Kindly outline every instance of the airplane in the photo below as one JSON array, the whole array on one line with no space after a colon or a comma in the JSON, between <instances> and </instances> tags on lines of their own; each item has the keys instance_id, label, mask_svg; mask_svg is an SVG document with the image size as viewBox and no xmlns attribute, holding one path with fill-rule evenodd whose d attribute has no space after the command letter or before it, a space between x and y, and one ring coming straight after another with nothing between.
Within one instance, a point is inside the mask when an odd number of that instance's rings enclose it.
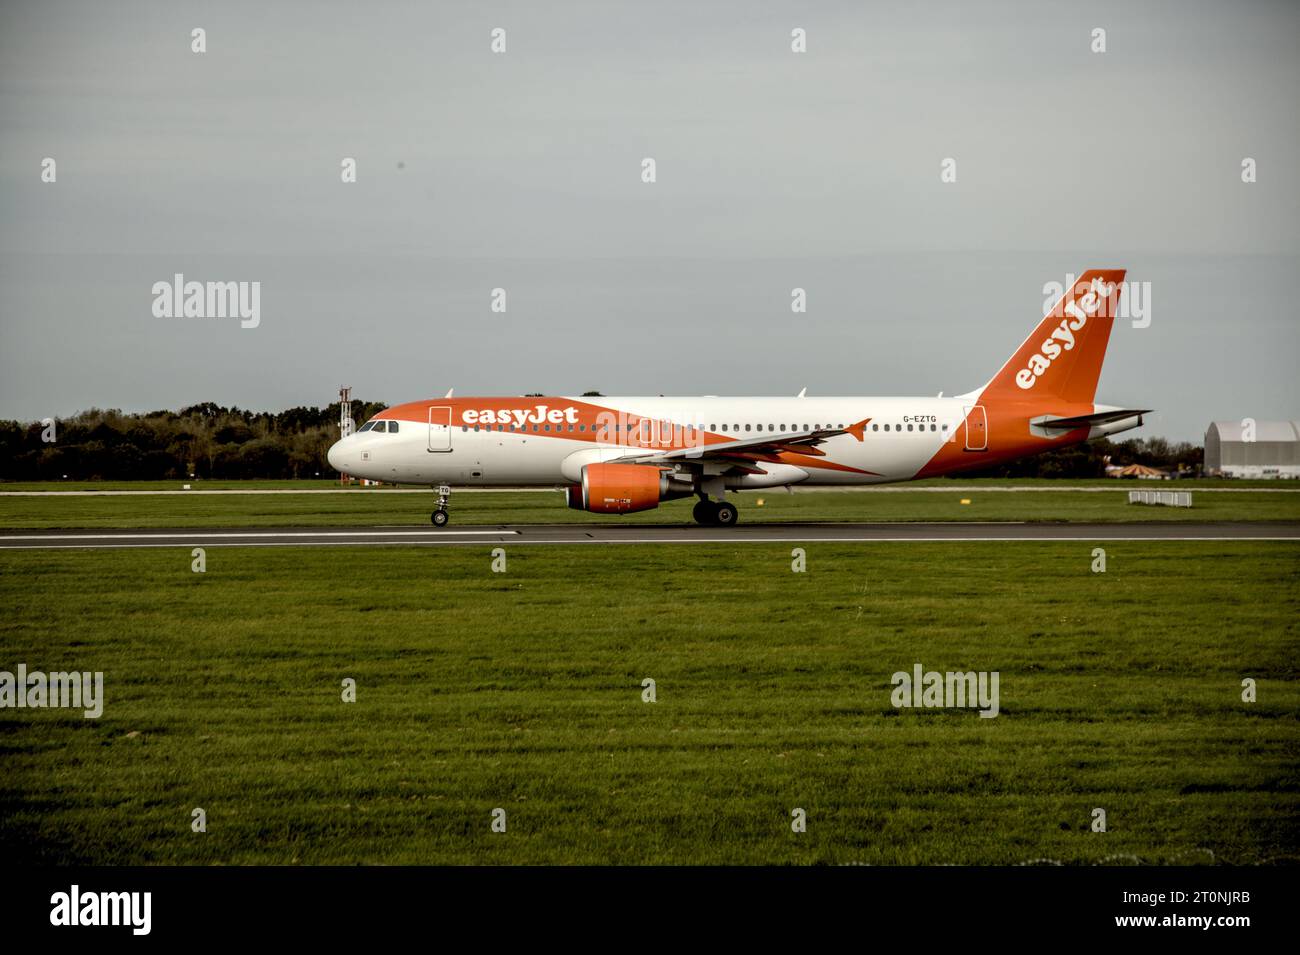
<instances>
[{"instance_id":1,"label":"airplane","mask_svg":"<svg viewBox=\"0 0 1300 955\"><path fill-rule=\"evenodd\" d=\"M994 376L980 389L950 397L770 397L449 397L412 402L388 408L328 449L328 464L341 473L391 483L436 487L439 499L430 521L439 528L448 524L451 487L564 487L569 507L597 514L625 514L657 508L662 501L698 497L692 516L700 524L732 526L739 518L729 492L799 486L873 485L929 478L992 465L1140 427L1150 410L1094 404L1097 385L1126 271L1119 268L1085 271Z\"/></svg>"}]
</instances>

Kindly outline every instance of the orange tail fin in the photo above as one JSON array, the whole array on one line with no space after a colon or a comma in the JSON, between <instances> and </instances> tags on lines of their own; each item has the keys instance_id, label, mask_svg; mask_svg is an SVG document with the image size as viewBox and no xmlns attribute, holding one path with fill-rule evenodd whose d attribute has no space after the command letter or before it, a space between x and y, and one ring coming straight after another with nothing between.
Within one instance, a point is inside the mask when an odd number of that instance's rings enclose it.
<instances>
[{"instance_id":1,"label":"orange tail fin","mask_svg":"<svg viewBox=\"0 0 1300 955\"><path fill-rule=\"evenodd\" d=\"M1010 399L1045 397L1080 403L1093 402L1126 270L1088 270L1067 290L1054 308L984 389L982 399L999 397Z\"/></svg>"}]
</instances>

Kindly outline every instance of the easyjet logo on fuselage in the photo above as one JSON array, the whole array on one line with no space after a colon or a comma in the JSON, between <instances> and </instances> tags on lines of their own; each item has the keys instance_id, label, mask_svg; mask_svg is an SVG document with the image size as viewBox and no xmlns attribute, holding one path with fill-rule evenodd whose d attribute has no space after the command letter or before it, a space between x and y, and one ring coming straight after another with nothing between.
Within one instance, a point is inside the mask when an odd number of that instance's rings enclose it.
<instances>
[{"instance_id":1,"label":"easyjet logo on fuselage","mask_svg":"<svg viewBox=\"0 0 1300 955\"><path fill-rule=\"evenodd\" d=\"M531 409L467 409L462 412L462 421L466 424L514 424L522 427L528 424L561 423L573 424L578 422L579 410L571 406L563 409L551 408L546 405L538 405Z\"/></svg>"},{"instance_id":2,"label":"easyjet logo on fuselage","mask_svg":"<svg viewBox=\"0 0 1300 955\"><path fill-rule=\"evenodd\" d=\"M1093 278L1089 290L1075 300L1064 301L1061 310L1066 316L1052 332L1050 337L1040 345L1040 350L1029 357L1026 367L1016 372L1015 383L1022 389L1029 390L1063 352L1073 350L1077 340L1076 332L1080 331L1110 297L1114 291L1116 284L1104 282L1101 278Z\"/></svg>"}]
</instances>

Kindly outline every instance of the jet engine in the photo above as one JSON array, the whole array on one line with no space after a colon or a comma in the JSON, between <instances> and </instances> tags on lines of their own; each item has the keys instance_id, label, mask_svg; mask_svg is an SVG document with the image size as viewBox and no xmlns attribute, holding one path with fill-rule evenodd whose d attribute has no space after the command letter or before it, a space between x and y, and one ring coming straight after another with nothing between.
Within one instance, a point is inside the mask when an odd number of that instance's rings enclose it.
<instances>
[{"instance_id":1,"label":"jet engine","mask_svg":"<svg viewBox=\"0 0 1300 955\"><path fill-rule=\"evenodd\" d=\"M635 464L593 463L581 468L581 484L567 486L566 490L568 507L598 513L629 513L656 508L661 500L689 495L689 487L673 488L668 472L656 466Z\"/></svg>"}]
</instances>

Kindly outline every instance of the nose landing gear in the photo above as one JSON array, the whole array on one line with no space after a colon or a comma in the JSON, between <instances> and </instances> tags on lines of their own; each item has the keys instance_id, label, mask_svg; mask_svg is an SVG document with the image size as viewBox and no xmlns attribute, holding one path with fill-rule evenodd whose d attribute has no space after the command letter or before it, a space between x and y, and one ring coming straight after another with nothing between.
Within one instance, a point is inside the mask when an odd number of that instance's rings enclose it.
<instances>
[{"instance_id":1,"label":"nose landing gear","mask_svg":"<svg viewBox=\"0 0 1300 955\"><path fill-rule=\"evenodd\" d=\"M451 491L450 487L445 485L441 485L436 488L438 495L437 509L431 515L431 523L436 527L443 527L449 522L449 514L447 509L449 498Z\"/></svg>"}]
</instances>

